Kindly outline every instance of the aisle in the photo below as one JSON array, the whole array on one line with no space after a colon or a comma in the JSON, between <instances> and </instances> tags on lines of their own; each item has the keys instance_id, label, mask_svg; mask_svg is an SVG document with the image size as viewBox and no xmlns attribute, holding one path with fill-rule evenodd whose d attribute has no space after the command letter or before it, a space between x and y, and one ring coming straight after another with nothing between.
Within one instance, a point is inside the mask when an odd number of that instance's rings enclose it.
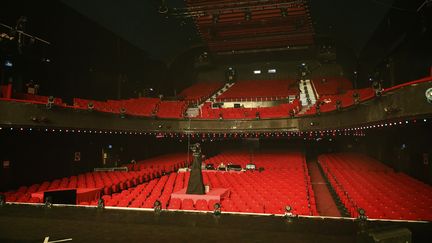
<instances>
[{"instance_id":1,"label":"aisle","mask_svg":"<svg viewBox=\"0 0 432 243\"><path fill-rule=\"evenodd\" d=\"M309 172L311 180L312 187L314 192L317 208L318 213L322 216L328 216L341 217L341 215L334 200L333 199L331 194L328 188L325 180L322 175L316 162L308 163Z\"/></svg>"}]
</instances>

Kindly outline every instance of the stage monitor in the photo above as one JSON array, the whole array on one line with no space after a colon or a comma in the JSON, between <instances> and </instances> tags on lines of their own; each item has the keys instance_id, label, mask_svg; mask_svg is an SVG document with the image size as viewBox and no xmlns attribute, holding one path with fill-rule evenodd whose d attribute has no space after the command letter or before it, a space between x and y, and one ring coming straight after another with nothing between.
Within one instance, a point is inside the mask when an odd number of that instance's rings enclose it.
<instances>
[{"instance_id":1,"label":"stage monitor","mask_svg":"<svg viewBox=\"0 0 432 243\"><path fill-rule=\"evenodd\" d=\"M247 163L246 168L248 170L255 170L256 168L255 164L250 164L252 163L248 164Z\"/></svg>"},{"instance_id":2,"label":"stage monitor","mask_svg":"<svg viewBox=\"0 0 432 243\"><path fill-rule=\"evenodd\" d=\"M54 204L70 204L75 205L76 203L76 198L77 190L75 189L70 189L66 190L62 190L48 191L44 192L44 202L46 201L47 197L51 197L51 203Z\"/></svg>"}]
</instances>

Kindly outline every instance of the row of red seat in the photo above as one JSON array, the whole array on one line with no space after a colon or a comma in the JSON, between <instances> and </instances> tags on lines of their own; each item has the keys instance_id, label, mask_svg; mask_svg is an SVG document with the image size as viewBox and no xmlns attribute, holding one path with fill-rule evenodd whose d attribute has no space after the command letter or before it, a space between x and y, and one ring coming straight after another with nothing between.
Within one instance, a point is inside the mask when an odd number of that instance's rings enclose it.
<instances>
[{"instance_id":1,"label":"row of red seat","mask_svg":"<svg viewBox=\"0 0 432 243\"><path fill-rule=\"evenodd\" d=\"M268 98L268 100L276 100L287 99L291 96L295 96L299 94L299 89L296 80L251 80L249 81L238 81L231 87L226 91L216 98L216 100L221 102L232 101L259 101L264 98Z\"/></svg>"},{"instance_id":2,"label":"row of red seat","mask_svg":"<svg viewBox=\"0 0 432 243\"><path fill-rule=\"evenodd\" d=\"M149 117L155 115L155 110L156 106L160 103L160 98L149 98L143 97L145 98L140 98L124 100L117 100L99 101L82 99L78 98L74 98L74 108L88 109L88 104L93 104L94 110L119 114L122 112L121 109L125 109L125 114L133 115L138 116L145 116Z\"/></svg>"},{"instance_id":3,"label":"row of red seat","mask_svg":"<svg viewBox=\"0 0 432 243\"><path fill-rule=\"evenodd\" d=\"M288 117L291 115L290 112L294 115L300 111L301 107L301 103L297 98L291 103L287 103L281 104L277 106L268 107L248 108L212 108L211 103L209 102L204 104L201 110L200 118L211 119L217 119L221 117L224 119L252 119L257 117L257 114L261 118L277 118Z\"/></svg>"},{"instance_id":4,"label":"row of red seat","mask_svg":"<svg viewBox=\"0 0 432 243\"><path fill-rule=\"evenodd\" d=\"M40 202L40 198L31 198L32 193L52 190L82 188L100 188L104 194L109 194L115 192L117 192L144 182L145 181L154 178L156 175L149 171L144 171L132 172L91 172L87 173L55 180L51 182L47 181L40 184L34 184L28 187L22 186L16 191L11 191L4 193L8 202L32 202L36 203Z\"/></svg>"},{"instance_id":5,"label":"row of red seat","mask_svg":"<svg viewBox=\"0 0 432 243\"><path fill-rule=\"evenodd\" d=\"M355 103L354 98L354 94L357 93L358 95L358 102L363 102L372 98L375 97L375 91L371 88L364 88L366 89L350 90L342 94L326 95L320 96L315 105L309 108L303 115L313 114L317 114L317 106L319 106L319 112L329 112L337 110L337 106L338 100L340 103L340 108L345 108L353 106Z\"/></svg>"},{"instance_id":6,"label":"row of red seat","mask_svg":"<svg viewBox=\"0 0 432 243\"><path fill-rule=\"evenodd\" d=\"M199 82L187 88L180 93L179 96L181 98L188 102L188 103L193 102L197 104L202 102L207 99L217 91L223 87L224 83L222 82L217 81L215 82Z\"/></svg>"},{"instance_id":7,"label":"row of red seat","mask_svg":"<svg viewBox=\"0 0 432 243\"><path fill-rule=\"evenodd\" d=\"M388 219L419 220L427 220L432 221L432 187L402 173L396 173L392 169L377 161L364 155L348 153L340 153L338 154L328 154L319 156L318 160L326 176L342 202L350 213L352 217L359 217L358 210L361 208L365 210L367 217L371 218Z\"/></svg>"},{"instance_id":8,"label":"row of red seat","mask_svg":"<svg viewBox=\"0 0 432 243\"><path fill-rule=\"evenodd\" d=\"M223 211L281 214L285 212L285 206L290 205L293 209L293 213L304 215L317 215L315 200L307 170L304 156L300 153L265 153L256 155L256 163L267 168L262 172L246 172L242 173L230 172L203 171L204 184L214 188L230 188L230 197L220 201ZM152 208L156 200L160 200L162 208L188 210L212 210L216 200L210 201L198 200L194 203L191 199L170 199L171 193L187 187L190 175L188 171L166 175L125 191L111 195L103 196L108 206ZM242 157L241 165L246 163L250 159L244 152L237 155L230 153L226 157Z\"/></svg>"},{"instance_id":9,"label":"row of red seat","mask_svg":"<svg viewBox=\"0 0 432 243\"><path fill-rule=\"evenodd\" d=\"M139 161L135 164L128 164L129 172L89 172L87 173L55 180L50 182L46 181L40 184L34 184L28 187L22 186L17 190L4 193L8 202L40 202L39 198L31 198L32 193L50 190L81 188L100 188L103 192L103 194L107 195L125 190L125 189L130 188L168 173L178 170L178 168L188 165L187 158L187 154L183 153L177 154L170 154Z\"/></svg>"},{"instance_id":10,"label":"row of red seat","mask_svg":"<svg viewBox=\"0 0 432 243\"><path fill-rule=\"evenodd\" d=\"M186 153L172 153L154 157L139 161L134 164L127 164L128 170L130 171L149 170L153 170L158 171L162 173L167 173L170 171L176 171L182 167L186 167L191 161L191 155Z\"/></svg>"},{"instance_id":11,"label":"row of red seat","mask_svg":"<svg viewBox=\"0 0 432 243\"><path fill-rule=\"evenodd\" d=\"M161 101L157 106L155 112L157 115L157 117L164 118L183 118L184 116L185 111L187 108L187 103L184 101Z\"/></svg>"},{"instance_id":12,"label":"row of red seat","mask_svg":"<svg viewBox=\"0 0 432 243\"><path fill-rule=\"evenodd\" d=\"M15 99L18 99L32 101L36 103L38 103L47 104L49 97L47 96L38 95L25 93L16 93L13 95ZM54 98L54 99L53 103L56 105L60 105L60 106L64 105L64 104L61 98Z\"/></svg>"}]
</instances>

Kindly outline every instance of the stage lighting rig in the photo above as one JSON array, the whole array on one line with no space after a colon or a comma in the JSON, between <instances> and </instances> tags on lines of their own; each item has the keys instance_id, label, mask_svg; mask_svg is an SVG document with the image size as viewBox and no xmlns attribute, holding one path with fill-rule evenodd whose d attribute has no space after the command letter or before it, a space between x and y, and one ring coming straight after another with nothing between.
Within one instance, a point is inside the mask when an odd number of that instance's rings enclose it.
<instances>
[{"instance_id":1,"label":"stage lighting rig","mask_svg":"<svg viewBox=\"0 0 432 243\"><path fill-rule=\"evenodd\" d=\"M10 41L17 39L17 48L19 53L22 53L22 49L25 45L32 44L37 41L45 44L50 45L51 43L45 40L33 35L29 34L25 32L25 25L26 25L28 21L27 17L23 16L21 16L17 21L15 27L13 27L3 23L0 23L0 27L7 28L10 32L9 36L8 34L7 36Z\"/></svg>"}]
</instances>

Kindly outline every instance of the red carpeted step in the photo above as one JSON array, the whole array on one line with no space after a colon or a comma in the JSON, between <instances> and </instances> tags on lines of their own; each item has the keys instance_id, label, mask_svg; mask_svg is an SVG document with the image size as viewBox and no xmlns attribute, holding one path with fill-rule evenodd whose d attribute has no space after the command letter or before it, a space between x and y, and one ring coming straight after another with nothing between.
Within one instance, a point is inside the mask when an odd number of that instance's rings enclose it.
<instances>
[{"instance_id":1,"label":"red carpeted step","mask_svg":"<svg viewBox=\"0 0 432 243\"><path fill-rule=\"evenodd\" d=\"M341 216L336 204L333 199L328 188L326 183L319 169L318 164L314 162L315 163L309 163L308 165L312 186L314 192L317 208L319 215L324 216L330 216L339 217Z\"/></svg>"}]
</instances>

